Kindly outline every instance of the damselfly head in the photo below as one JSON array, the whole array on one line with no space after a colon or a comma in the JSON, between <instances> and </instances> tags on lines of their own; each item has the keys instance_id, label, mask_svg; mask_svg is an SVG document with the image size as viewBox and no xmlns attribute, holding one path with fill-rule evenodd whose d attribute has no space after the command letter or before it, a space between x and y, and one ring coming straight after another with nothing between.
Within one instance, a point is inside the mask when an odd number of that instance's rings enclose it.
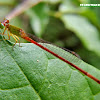
<instances>
[{"instance_id":1,"label":"damselfly head","mask_svg":"<svg viewBox=\"0 0 100 100\"><path fill-rule=\"evenodd\" d=\"M7 24L10 22L8 21L10 20L6 19L3 21Z\"/></svg>"},{"instance_id":2,"label":"damselfly head","mask_svg":"<svg viewBox=\"0 0 100 100\"><path fill-rule=\"evenodd\" d=\"M9 24L9 20L7 19L6 19L0 23L0 28L4 28L2 27L5 26Z\"/></svg>"},{"instance_id":3,"label":"damselfly head","mask_svg":"<svg viewBox=\"0 0 100 100\"><path fill-rule=\"evenodd\" d=\"M5 27L1 22L0 25L0 29L3 29Z\"/></svg>"}]
</instances>

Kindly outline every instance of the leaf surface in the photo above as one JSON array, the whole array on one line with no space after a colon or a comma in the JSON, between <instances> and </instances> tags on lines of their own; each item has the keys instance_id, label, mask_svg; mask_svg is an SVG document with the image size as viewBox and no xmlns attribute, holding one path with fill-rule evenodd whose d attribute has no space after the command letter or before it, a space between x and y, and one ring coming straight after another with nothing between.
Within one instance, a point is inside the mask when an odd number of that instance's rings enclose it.
<instances>
[{"instance_id":1,"label":"leaf surface","mask_svg":"<svg viewBox=\"0 0 100 100\"><path fill-rule=\"evenodd\" d=\"M33 44L29 43L21 43L22 48L17 45L14 48L14 50L12 50L12 46L8 45L6 42L2 41L0 43L0 99L7 100L81 100L99 100L96 98L100 98L100 85L95 82L91 79L81 73L74 68L67 64L50 54ZM98 78L100 77L100 71L92 66L86 63L69 53L57 47L53 46L49 44L42 44L55 52L56 52L65 58L88 72Z\"/></svg>"}]
</instances>

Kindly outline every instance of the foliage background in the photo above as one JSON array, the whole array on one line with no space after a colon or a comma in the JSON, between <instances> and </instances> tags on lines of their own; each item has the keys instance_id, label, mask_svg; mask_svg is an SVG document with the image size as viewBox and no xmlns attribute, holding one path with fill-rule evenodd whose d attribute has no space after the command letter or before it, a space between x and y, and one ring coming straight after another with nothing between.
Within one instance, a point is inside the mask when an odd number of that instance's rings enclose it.
<instances>
[{"instance_id":1,"label":"foliage background","mask_svg":"<svg viewBox=\"0 0 100 100\"><path fill-rule=\"evenodd\" d=\"M29 9L19 16L11 20L11 24L19 27L24 29L26 32L34 34L39 37L51 42L57 45L62 47L67 48L74 51L79 54L82 59L86 62L92 65L93 65L99 69L100 69L100 11L99 13L100 9L99 7L80 7L79 4L82 3L100 3L100 1L94 0L44 0L44 1L34 7L33 7ZM2 21L5 16L15 7L23 1L24 0L0 0L0 21ZM21 39L21 42L28 42L22 39Z\"/></svg>"}]
</instances>

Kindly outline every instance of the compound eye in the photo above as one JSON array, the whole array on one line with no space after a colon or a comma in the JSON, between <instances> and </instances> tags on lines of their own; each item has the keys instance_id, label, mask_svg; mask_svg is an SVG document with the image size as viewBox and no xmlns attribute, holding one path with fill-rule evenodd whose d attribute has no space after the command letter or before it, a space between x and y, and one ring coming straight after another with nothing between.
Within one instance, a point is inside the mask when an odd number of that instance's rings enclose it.
<instances>
[{"instance_id":1,"label":"compound eye","mask_svg":"<svg viewBox=\"0 0 100 100\"><path fill-rule=\"evenodd\" d=\"M1 22L0 24L0 28L3 29L4 27L4 26Z\"/></svg>"},{"instance_id":2,"label":"compound eye","mask_svg":"<svg viewBox=\"0 0 100 100\"><path fill-rule=\"evenodd\" d=\"M9 23L9 20L7 20L6 23Z\"/></svg>"}]
</instances>

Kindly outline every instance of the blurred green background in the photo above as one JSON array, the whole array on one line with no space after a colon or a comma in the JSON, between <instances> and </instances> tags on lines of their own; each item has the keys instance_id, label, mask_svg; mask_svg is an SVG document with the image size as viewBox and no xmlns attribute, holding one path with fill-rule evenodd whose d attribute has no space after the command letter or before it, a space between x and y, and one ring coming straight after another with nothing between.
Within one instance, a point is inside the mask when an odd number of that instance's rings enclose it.
<instances>
[{"instance_id":1,"label":"blurred green background","mask_svg":"<svg viewBox=\"0 0 100 100\"><path fill-rule=\"evenodd\" d=\"M42 0L44 1L35 6L29 9L17 17L16 17L10 21L11 24L19 27L25 30L26 32L34 34L38 37L42 38L43 39L59 46L62 47L69 49L76 52L76 53L80 55L81 59L90 64L100 69L100 7L79 7L80 3L84 4L85 3L96 3L100 4L100 1L98 0ZM2 21L7 14L15 7L22 2L24 1L22 0L0 0L0 21ZM26 42L25 40L21 39L21 42ZM13 40L14 39L10 40L13 41Z\"/></svg>"}]
</instances>

